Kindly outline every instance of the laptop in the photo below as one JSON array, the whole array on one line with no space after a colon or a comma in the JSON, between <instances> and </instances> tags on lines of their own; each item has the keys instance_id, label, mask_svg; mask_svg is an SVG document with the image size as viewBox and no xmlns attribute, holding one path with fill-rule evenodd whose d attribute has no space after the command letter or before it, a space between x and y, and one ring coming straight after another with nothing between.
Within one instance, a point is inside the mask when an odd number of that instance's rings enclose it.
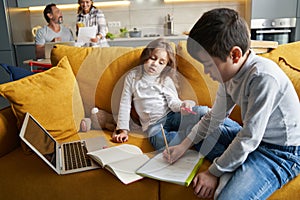
<instances>
[{"instance_id":1,"label":"laptop","mask_svg":"<svg viewBox=\"0 0 300 200\"><path fill-rule=\"evenodd\" d=\"M58 143L47 131L31 114L27 112L23 123L21 128L20 135L21 138L28 146L33 151L48 165L58 174L66 174L85 171L99 168L100 166L87 156L87 152L93 151L101 149L107 145L107 141L103 136L81 140L64 143Z\"/></svg>"},{"instance_id":2,"label":"laptop","mask_svg":"<svg viewBox=\"0 0 300 200\"><path fill-rule=\"evenodd\" d=\"M51 51L56 44L63 45L71 46L75 46L75 41L69 41L65 42L49 42L45 43L45 59L50 59L51 57Z\"/></svg>"}]
</instances>

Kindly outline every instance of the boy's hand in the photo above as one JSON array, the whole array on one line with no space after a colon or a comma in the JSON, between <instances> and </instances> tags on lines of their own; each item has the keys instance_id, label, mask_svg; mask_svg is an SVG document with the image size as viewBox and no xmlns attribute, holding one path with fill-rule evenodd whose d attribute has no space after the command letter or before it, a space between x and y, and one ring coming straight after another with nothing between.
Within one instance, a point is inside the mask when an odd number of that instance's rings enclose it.
<instances>
[{"instance_id":1,"label":"boy's hand","mask_svg":"<svg viewBox=\"0 0 300 200\"><path fill-rule=\"evenodd\" d=\"M173 163L175 162L185 153L192 143L192 141L190 139L186 138L178 145L169 147L169 154L166 148L163 152L163 156L166 161L172 164Z\"/></svg>"},{"instance_id":2,"label":"boy's hand","mask_svg":"<svg viewBox=\"0 0 300 200\"><path fill-rule=\"evenodd\" d=\"M217 177L213 175L207 170L206 171L198 173L194 178L193 181L194 194L200 198L213 198L214 194L218 184L218 177Z\"/></svg>"},{"instance_id":3,"label":"boy's hand","mask_svg":"<svg viewBox=\"0 0 300 200\"><path fill-rule=\"evenodd\" d=\"M168 151L165 149L163 152L163 156L165 160L171 164L175 162L183 155L185 151L184 148L183 148L179 145L175 146L169 147L169 154Z\"/></svg>"},{"instance_id":4,"label":"boy's hand","mask_svg":"<svg viewBox=\"0 0 300 200\"><path fill-rule=\"evenodd\" d=\"M128 131L126 130L116 130L118 131L114 131L112 135L112 141L115 142L120 143L127 142L128 140Z\"/></svg>"}]
</instances>

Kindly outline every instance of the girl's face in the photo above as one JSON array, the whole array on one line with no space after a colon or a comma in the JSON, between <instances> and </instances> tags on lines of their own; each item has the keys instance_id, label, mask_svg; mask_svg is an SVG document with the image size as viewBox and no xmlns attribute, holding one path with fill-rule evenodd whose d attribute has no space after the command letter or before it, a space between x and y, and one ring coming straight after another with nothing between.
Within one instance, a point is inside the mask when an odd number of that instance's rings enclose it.
<instances>
[{"instance_id":1,"label":"girl's face","mask_svg":"<svg viewBox=\"0 0 300 200\"><path fill-rule=\"evenodd\" d=\"M82 9L84 14L85 14L89 13L91 8L92 2L92 0L80 0L80 6Z\"/></svg>"},{"instance_id":2,"label":"girl's face","mask_svg":"<svg viewBox=\"0 0 300 200\"><path fill-rule=\"evenodd\" d=\"M157 48L153 50L148 60L145 61L144 65L144 69L147 74L153 76L159 75L166 66L167 66L169 59L167 51L165 49Z\"/></svg>"}]
</instances>

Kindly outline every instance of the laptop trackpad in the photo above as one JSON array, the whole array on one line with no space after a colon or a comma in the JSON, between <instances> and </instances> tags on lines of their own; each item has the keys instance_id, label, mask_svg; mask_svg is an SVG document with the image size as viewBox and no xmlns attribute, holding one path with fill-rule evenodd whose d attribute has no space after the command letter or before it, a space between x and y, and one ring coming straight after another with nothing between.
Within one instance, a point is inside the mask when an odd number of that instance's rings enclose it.
<instances>
[{"instance_id":1,"label":"laptop trackpad","mask_svg":"<svg viewBox=\"0 0 300 200\"><path fill-rule=\"evenodd\" d=\"M103 136L99 136L97 137L85 139L88 152L94 151L97 150L104 149L102 148L108 146L108 142L107 142L105 137Z\"/></svg>"}]
</instances>

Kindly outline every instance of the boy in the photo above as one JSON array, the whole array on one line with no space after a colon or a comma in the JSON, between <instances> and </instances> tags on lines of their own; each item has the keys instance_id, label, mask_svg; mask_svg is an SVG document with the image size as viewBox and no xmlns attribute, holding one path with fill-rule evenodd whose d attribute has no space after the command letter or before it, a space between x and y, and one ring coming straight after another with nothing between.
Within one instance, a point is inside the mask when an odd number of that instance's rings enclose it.
<instances>
[{"instance_id":1,"label":"boy","mask_svg":"<svg viewBox=\"0 0 300 200\"><path fill-rule=\"evenodd\" d=\"M169 148L170 155L164 150L164 156L170 163L174 162L194 143L198 145L199 151L213 162L209 169L196 175L193 181L194 192L199 197L205 198L232 199L266 199L276 190L298 175L300 170L300 114L300 106L298 97L290 80L273 61L257 56L250 48L250 37L249 30L244 20L234 10L223 8L207 11L193 27L188 38L187 46L189 54L204 65L205 71L212 79L217 80L220 84L215 103L210 111L193 128L189 135L179 145ZM236 135L220 133L217 128L230 113L236 103L240 106L243 123L243 127ZM229 177L219 195L214 195L220 177ZM219 183L223 183L221 178Z\"/></svg>"}]
</instances>

